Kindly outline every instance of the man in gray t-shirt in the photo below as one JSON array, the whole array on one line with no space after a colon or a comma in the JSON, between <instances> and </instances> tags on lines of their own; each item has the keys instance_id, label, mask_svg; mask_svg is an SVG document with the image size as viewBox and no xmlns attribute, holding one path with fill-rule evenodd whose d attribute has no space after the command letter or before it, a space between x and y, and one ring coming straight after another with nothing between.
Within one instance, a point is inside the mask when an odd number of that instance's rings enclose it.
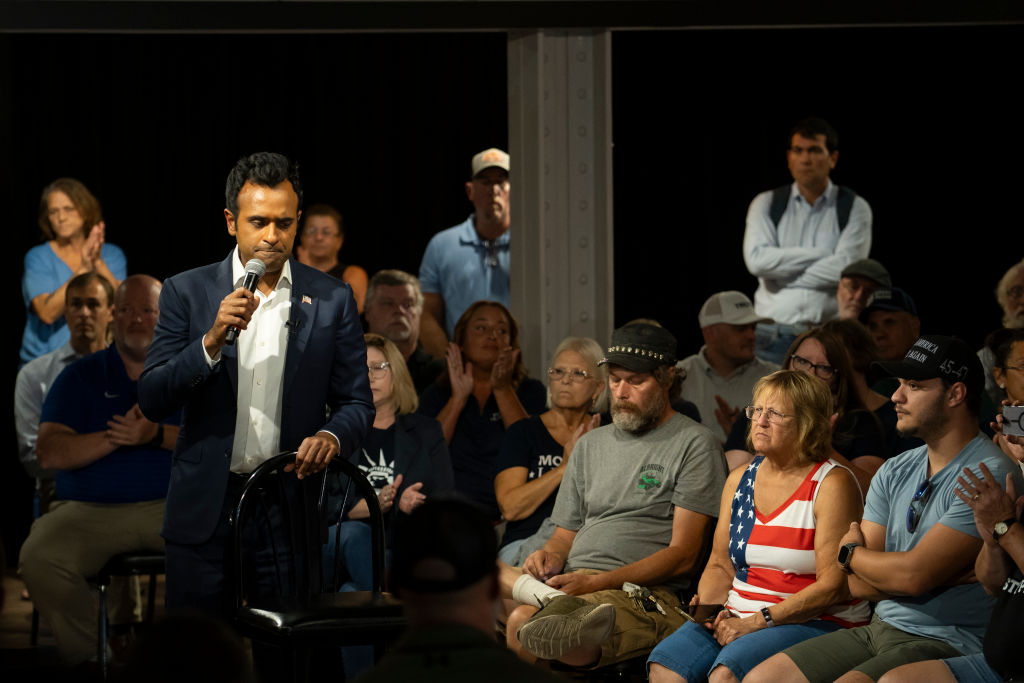
<instances>
[{"instance_id":1,"label":"man in gray t-shirt","mask_svg":"<svg viewBox=\"0 0 1024 683\"><path fill-rule=\"evenodd\" d=\"M615 330L603 364L608 364L613 423L587 434L579 440L569 457L552 515L556 530L544 547L527 557L522 568L502 567L502 595L522 603L510 612L506 630L509 647L525 659L557 659L576 666L604 665L643 654L683 623L675 590L689 586L690 578L699 574L727 472L720 444L709 429L672 410L670 400L680 385L675 366L676 339L666 330L655 325L636 324ZM638 606L621 588L627 582L648 588L655 599Z\"/></svg>"}]
</instances>

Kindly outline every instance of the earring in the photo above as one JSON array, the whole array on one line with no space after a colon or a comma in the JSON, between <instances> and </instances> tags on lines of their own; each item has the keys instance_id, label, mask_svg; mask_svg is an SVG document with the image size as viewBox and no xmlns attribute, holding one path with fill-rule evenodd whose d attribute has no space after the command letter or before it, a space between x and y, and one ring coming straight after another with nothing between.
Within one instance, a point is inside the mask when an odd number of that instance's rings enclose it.
<instances>
[{"instance_id":1,"label":"earring","mask_svg":"<svg viewBox=\"0 0 1024 683\"><path fill-rule=\"evenodd\" d=\"M997 386L1001 389L1005 389L1005 384L1001 383Z\"/></svg>"}]
</instances>

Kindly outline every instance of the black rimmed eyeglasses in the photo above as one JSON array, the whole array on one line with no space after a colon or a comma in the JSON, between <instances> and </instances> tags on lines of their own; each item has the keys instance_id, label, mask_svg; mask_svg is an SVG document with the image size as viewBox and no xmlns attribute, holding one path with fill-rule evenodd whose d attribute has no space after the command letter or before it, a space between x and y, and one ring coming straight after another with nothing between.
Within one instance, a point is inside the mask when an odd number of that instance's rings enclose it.
<instances>
[{"instance_id":1,"label":"black rimmed eyeglasses","mask_svg":"<svg viewBox=\"0 0 1024 683\"><path fill-rule=\"evenodd\" d=\"M923 509L927 502L932 492L932 485L929 479L925 479L919 486L916 492L912 498L907 512L906 523L906 528L909 533L914 533L918 525L923 514Z\"/></svg>"}]
</instances>

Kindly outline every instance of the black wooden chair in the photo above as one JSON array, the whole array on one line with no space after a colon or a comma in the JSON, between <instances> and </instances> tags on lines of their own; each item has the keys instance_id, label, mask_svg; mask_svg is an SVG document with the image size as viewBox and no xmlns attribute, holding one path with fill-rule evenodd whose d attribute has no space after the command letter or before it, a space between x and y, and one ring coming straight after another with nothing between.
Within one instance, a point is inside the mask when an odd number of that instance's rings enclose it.
<instances>
[{"instance_id":1,"label":"black wooden chair","mask_svg":"<svg viewBox=\"0 0 1024 683\"><path fill-rule=\"evenodd\" d=\"M335 458L325 472L298 480L293 473L284 473L284 467L294 462L295 452L278 454L255 469L245 484L231 519L234 563L230 577L234 595L234 622L241 633L254 641L276 646L289 654L293 681L306 681L312 651L352 645L375 645L378 649L396 638L406 626L400 602L384 591L385 553L384 520L373 488L358 468L342 458ZM323 551L330 525L338 523L353 484L369 506L371 527L373 584L371 591L338 593L322 573ZM341 505L328 492L342 490ZM254 561L253 551L258 551L261 559Z\"/></svg>"}]
</instances>

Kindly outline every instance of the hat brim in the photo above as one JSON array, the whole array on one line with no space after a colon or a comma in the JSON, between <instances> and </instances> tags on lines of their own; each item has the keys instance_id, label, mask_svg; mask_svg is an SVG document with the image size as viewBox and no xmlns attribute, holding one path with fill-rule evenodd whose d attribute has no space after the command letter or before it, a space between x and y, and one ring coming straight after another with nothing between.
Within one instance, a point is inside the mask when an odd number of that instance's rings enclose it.
<instances>
[{"instance_id":1,"label":"hat brim","mask_svg":"<svg viewBox=\"0 0 1024 683\"><path fill-rule=\"evenodd\" d=\"M642 358L630 354L616 353L610 353L598 363L599 366L609 364L622 367L629 371L647 373L651 372L656 368L663 365L674 365L675 361L670 362L660 361L656 359Z\"/></svg>"},{"instance_id":2,"label":"hat brim","mask_svg":"<svg viewBox=\"0 0 1024 683\"><path fill-rule=\"evenodd\" d=\"M935 371L929 371L919 365L906 363L905 361L876 361L871 364L872 369L883 375L905 379L918 380L925 380L934 379L941 376Z\"/></svg>"}]
</instances>

